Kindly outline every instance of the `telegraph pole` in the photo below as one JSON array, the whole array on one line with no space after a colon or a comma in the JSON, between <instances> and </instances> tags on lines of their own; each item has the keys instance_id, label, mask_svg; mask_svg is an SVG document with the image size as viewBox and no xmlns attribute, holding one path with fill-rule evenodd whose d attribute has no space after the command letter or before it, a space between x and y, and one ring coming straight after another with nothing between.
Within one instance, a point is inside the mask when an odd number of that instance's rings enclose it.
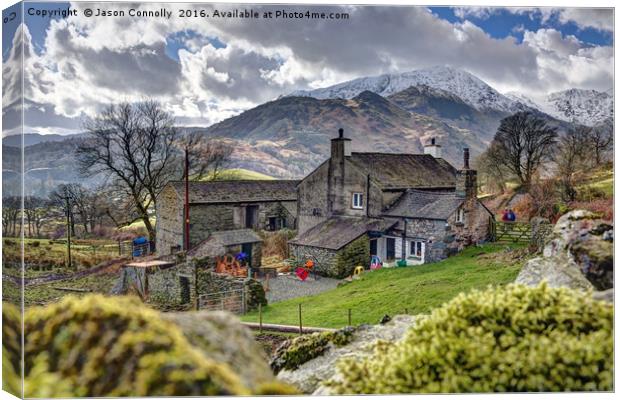
<instances>
[{"instance_id":1,"label":"telegraph pole","mask_svg":"<svg viewBox=\"0 0 620 400\"><path fill-rule=\"evenodd\" d=\"M71 234L70 213L70 209L69 196L65 196L66 208L66 221L67 227L66 225L67 237L67 251L68 267L72 269L71 247Z\"/></svg>"},{"instance_id":2,"label":"telegraph pole","mask_svg":"<svg viewBox=\"0 0 620 400\"><path fill-rule=\"evenodd\" d=\"M185 150L185 211L185 240L184 242L185 246L184 250L189 250L190 244L190 227L189 204L189 164L188 145L186 145Z\"/></svg>"}]
</instances>

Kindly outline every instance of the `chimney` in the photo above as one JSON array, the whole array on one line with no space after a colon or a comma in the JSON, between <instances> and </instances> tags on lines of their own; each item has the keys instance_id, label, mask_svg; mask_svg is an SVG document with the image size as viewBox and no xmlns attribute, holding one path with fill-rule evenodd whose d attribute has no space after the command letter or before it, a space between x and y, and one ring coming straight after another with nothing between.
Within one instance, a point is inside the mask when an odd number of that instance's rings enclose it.
<instances>
[{"instance_id":1,"label":"chimney","mask_svg":"<svg viewBox=\"0 0 620 400\"><path fill-rule=\"evenodd\" d=\"M441 147L440 145L436 144L436 140L434 136L432 139L431 137L431 143L424 146L424 154L428 154L434 157L435 158L442 158L442 154Z\"/></svg>"},{"instance_id":2,"label":"chimney","mask_svg":"<svg viewBox=\"0 0 620 400\"><path fill-rule=\"evenodd\" d=\"M345 166L345 158L351 156L351 139L344 137L344 131L341 127L338 131L338 137L331 139L331 155L329 161L328 184L328 211L329 215L338 214L342 214L348 204L348 199L345 199L344 194Z\"/></svg>"},{"instance_id":3,"label":"chimney","mask_svg":"<svg viewBox=\"0 0 620 400\"><path fill-rule=\"evenodd\" d=\"M457 196L464 197L468 200L477 199L477 171L470 169L469 160L470 156L468 148L463 148L463 168L457 172L456 179L456 187L455 189Z\"/></svg>"},{"instance_id":4,"label":"chimney","mask_svg":"<svg viewBox=\"0 0 620 400\"><path fill-rule=\"evenodd\" d=\"M470 157L469 152L469 148L464 148L463 153L463 169L470 169L469 164L469 159Z\"/></svg>"}]
</instances>

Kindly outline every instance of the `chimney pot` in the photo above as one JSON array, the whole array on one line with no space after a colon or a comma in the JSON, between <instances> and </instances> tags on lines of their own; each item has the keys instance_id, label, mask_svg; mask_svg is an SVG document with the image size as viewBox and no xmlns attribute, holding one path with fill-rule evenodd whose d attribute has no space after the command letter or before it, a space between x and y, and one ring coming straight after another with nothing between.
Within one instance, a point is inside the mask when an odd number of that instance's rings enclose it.
<instances>
[{"instance_id":1,"label":"chimney pot","mask_svg":"<svg viewBox=\"0 0 620 400\"><path fill-rule=\"evenodd\" d=\"M339 128L338 132L339 134L339 138L343 138L344 136L344 132L343 128Z\"/></svg>"},{"instance_id":2,"label":"chimney pot","mask_svg":"<svg viewBox=\"0 0 620 400\"><path fill-rule=\"evenodd\" d=\"M470 157L469 152L469 148L464 148L463 152L464 162L463 168L465 169L469 169L470 168L469 163L469 159Z\"/></svg>"}]
</instances>

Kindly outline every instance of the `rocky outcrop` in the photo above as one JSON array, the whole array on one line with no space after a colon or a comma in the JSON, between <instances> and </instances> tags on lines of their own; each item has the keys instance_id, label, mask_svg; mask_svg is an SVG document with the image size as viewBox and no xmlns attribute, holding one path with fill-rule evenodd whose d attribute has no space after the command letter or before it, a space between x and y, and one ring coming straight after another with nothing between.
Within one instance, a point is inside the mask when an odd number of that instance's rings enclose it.
<instances>
[{"instance_id":1,"label":"rocky outcrop","mask_svg":"<svg viewBox=\"0 0 620 400\"><path fill-rule=\"evenodd\" d=\"M565 287L584 290L592 289L597 290L607 290L613 288L613 227L598 218L596 214L582 210L574 210L561 217L554 227L550 237L543 249L543 255L527 262L524 266L516 279L516 283L535 286L545 279L550 287Z\"/></svg>"},{"instance_id":2,"label":"rocky outcrop","mask_svg":"<svg viewBox=\"0 0 620 400\"><path fill-rule=\"evenodd\" d=\"M283 344L272 361L272 366L279 364L282 368L277 376L278 380L291 384L296 387L302 392L308 394L320 394L326 389L321 386L321 382L333 377L336 373L336 362L343 357L351 357L360 358L371 354L373 345L377 341L393 342L402 338L407 329L414 325L417 317L405 315L393 317L390 321L382 325L362 325L356 328L345 328L336 340L323 340L324 333L310 335L306 338L300 337ZM302 344L304 348L304 354L314 353L314 358L301 360L297 363L284 361L294 359L294 352L300 349ZM315 351L309 348L313 342L315 346Z\"/></svg>"},{"instance_id":3,"label":"rocky outcrop","mask_svg":"<svg viewBox=\"0 0 620 400\"><path fill-rule=\"evenodd\" d=\"M274 375L268 367L268 362L266 354L261 347L255 340L250 330L243 326L236 317L227 312L219 311L200 311L196 312L172 313L161 313L162 318L173 323L180 329L191 345L202 351L204 355L220 363L228 364L238 375L241 381L248 388L255 389L262 383L274 380Z\"/></svg>"},{"instance_id":4,"label":"rocky outcrop","mask_svg":"<svg viewBox=\"0 0 620 400\"><path fill-rule=\"evenodd\" d=\"M28 308L23 317L24 340L23 353L23 374L25 382L25 397L47 398L90 397L203 396L261 394L291 394L296 391L290 386L276 381L265 359L261 357L262 350L247 330L232 315L224 313L194 313L164 315L146 306L136 297L106 297L99 295L88 295L80 298L68 296L56 303L43 307ZM21 348L5 346L3 342L3 358L9 365L4 379L13 384L8 388L15 392L15 382L19 383ZM3 304L3 320L6 326L21 327L19 310L8 304Z\"/></svg>"}]
</instances>

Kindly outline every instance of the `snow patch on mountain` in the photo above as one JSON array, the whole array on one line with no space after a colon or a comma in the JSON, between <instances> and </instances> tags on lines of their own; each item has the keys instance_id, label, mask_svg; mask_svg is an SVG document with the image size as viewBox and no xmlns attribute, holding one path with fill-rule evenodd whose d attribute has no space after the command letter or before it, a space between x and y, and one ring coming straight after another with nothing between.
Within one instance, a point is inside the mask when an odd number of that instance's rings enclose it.
<instances>
[{"instance_id":1,"label":"snow patch on mountain","mask_svg":"<svg viewBox=\"0 0 620 400\"><path fill-rule=\"evenodd\" d=\"M511 99L503 95L475 76L465 71L446 66L440 66L395 74L387 74L371 77L363 77L324 88L309 90L300 90L292 92L289 96L307 96L320 99L337 98L343 98L350 99L362 92L368 90L385 97L413 86L424 85L449 92L459 97L465 102L480 111L489 109L502 111L511 113L522 110L522 106Z\"/></svg>"},{"instance_id":2,"label":"snow patch on mountain","mask_svg":"<svg viewBox=\"0 0 620 400\"><path fill-rule=\"evenodd\" d=\"M606 92L599 92L595 90L573 89L557 92L551 94L547 97L546 102L543 106L543 111L555 117L566 121L579 123L584 125L593 126L598 125L609 119L613 119L613 96Z\"/></svg>"},{"instance_id":3,"label":"snow patch on mountain","mask_svg":"<svg viewBox=\"0 0 620 400\"><path fill-rule=\"evenodd\" d=\"M534 101L528 97L519 92L512 91L510 92L504 93L504 97L505 96L516 103L520 103L525 106L537 110L542 110L542 107Z\"/></svg>"}]
</instances>

